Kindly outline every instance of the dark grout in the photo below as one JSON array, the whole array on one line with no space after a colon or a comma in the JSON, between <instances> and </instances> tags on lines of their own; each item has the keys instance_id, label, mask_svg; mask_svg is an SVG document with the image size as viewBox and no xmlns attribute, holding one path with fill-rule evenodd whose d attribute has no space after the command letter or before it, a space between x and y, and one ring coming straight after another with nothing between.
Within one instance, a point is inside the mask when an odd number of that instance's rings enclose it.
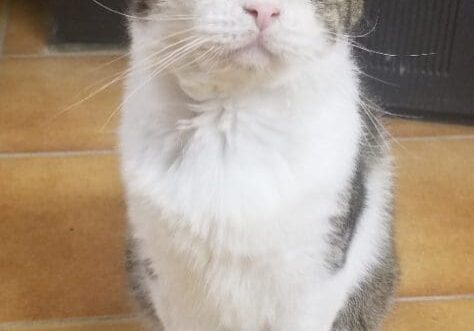
<instances>
[{"instance_id":1,"label":"dark grout","mask_svg":"<svg viewBox=\"0 0 474 331\"><path fill-rule=\"evenodd\" d=\"M463 301L474 301L474 293L472 294L463 294L451 295L429 296L413 296L399 297L395 299L395 303L415 303L430 302Z\"/></svg>"},{"instance_id":2,"label":"dark grout","mask_svg":"<svg viewBox=\"0 0 474 331\"><path fill-rule=\"evenodd\" d=\"M423 141L427 142L436 141L453 141L470 140L474 140L474 134L469 134L467 135L457 135L435 136L422 136L416 137L418 136L394 138L398 141L403 142L410 142Z\"/></svg>"},{"instance_id":3,"label":"dark grout","mask_svg":"<svg viewBox=\"0 0 474 331\"><path fill-rule=\"evenodd\" d=\"M12 54L4 55L0 54L0 59L26 59L33 58L33 59L37 58L41 59L42 58L56 58L63 57L67 58L74 57L91 57L98 56L96 57L105 56L120 56L128 54L125 50L117 50L113 49L111 50L93 50L74 52L52 52L48 50L34 54Z\"/></svg>"},{"instance_id":4,"label":"dark grout","mask_svg":"<svg viewBox=\"0 0 474 331\"><path fill-rule=\"evenodd\" d=\"M102 156L115 155L118 153L113 149L106 149L102 150L93 150L71 151L59 151L37 152L24 152L0 153L0 160L9 159L39 158L56 158L90 156Z\"/></svg>"},{"instance_id":5,"label":"dark grout","mask_svg":"<svg viewBox=\"0 0 474 331\"><path fill-rule=\"evenodd\" d=\"M48 151L19 152L0 152L0 160L9 159L34 158L60 158L69 157L111 155L117 155L118 153L116 149L101 149L97 150L84 150ZM458 136L439 136L417 137L410 137L398 138L395 140L402 142L412 142L423 141L427 142L446 141L451 141L474 140L474 135L462 135Z\"/></svg>"},{"instance_id":6,"label":"dark grout","mask_svg":"<svg viewBox=\"0 0 474 331\"><path fill-rule=\"evenodd\" d=\"M1 14L0 17L0 58L2 57L3 53L3 49L5 40L9 17L10 9L10 0L4 0L2 5L0 9Z\"/></svg>"}]
</instances>

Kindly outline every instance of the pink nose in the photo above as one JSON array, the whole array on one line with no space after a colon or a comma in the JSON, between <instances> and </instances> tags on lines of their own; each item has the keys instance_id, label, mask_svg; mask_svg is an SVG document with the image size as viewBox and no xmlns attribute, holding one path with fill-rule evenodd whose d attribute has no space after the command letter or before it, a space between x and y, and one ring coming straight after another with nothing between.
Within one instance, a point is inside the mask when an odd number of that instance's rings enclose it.
<instances>
[{"instance_id":1,"label":"pink nose","mask_svg":"<svg viewBox=\"0 0 474 331\"><path fill-rule=\"evenodd\" d=\"M244 6L245 12L254 17L256 24L261 31L267 29L280 14L280 9L274 4L266 2L256 1L251 1Z\"/></svg>"}]
</instances>

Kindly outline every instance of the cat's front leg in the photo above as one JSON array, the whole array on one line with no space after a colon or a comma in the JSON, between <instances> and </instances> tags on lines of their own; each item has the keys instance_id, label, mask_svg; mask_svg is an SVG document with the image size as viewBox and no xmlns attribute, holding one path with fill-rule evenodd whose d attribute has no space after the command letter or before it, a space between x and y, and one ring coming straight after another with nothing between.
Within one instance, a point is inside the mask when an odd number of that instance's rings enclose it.
<instances>
[{"instance_id":1,"label":"cat's front leg","mask_svg":"<svg viewBox=\"0 0 474 331\"><path fill-rule=\"evenodd\" d=\"M165 308L161 309L162 314L160 314L163 327L163 330L160 329L151 331L224 331L205 319L196 316L187 312L185 308L181 309L173 309L172 308L173 312Z\"/></svg>"},{"instance_id":2,"label":"cat's front leg","mask_svg":"<svg viewBox=\"0 0 474 331\"><path fill-rule=\"evenodd\" d=\"M323 286L315 286L307 289L306 293L301 296L297 306L289 307L286 313L272 326L272 331L332 331L332 327L339 313L347 299L347 290L341 286L337 286L338 282L334 280L327 283Z\"/></svg>"},{"instance_id":3,"label":"cat's front leg","mask_svg":"<svg viewBox=\"0 0 474 331\"><path fill-rule=\"evenodd\" d=\"M219 330L212 329L208 329L201 326L196 327L191 321L187 321L181 320L180 321L176 320L177 321L168 321L164 323L163 324L163 329L159 329L155 331L217 331Z\"/></svg>"},{"instance_id":4,"label":"cat's front leg","mask_svg":"<svg viewBox=\"0 0 474 331\"><path fill-rule=\"evenodd\" d=\"M272 331L333 331L331 329L333 321L330 319L320 320L322 319L316 320L315 318L305 317L293 319L284 323L278 327L272 328Z\"/></svg>"}]
</instances>

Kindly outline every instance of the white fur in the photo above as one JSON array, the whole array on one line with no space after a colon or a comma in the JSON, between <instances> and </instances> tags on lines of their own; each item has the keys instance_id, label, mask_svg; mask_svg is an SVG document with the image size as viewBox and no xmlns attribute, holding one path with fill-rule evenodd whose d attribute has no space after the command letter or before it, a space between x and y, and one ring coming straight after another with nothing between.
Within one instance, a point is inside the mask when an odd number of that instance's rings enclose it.
<instances>
[{"instance_id":1,"label":"white fur","mask_svg":"<svg viewBox=\"0 0 474 331\"><path fill-rule=\"evenodd\" d=\"M226 41L236 28L253 31L253 21L238 10L241 1L205 0L177 0L167 3L167 14L196 14L196 21L169 24L137 21L133 24L132 73L128 80L123 119L120 133L123 170L133 236L139 239L141 256L150 260L159 277L158 281L148 280L147 285L156 308L167 331L328 331L350 292L359 284L376 258L386 231L380 230L385 191L389 189L383 164L370 180L368 208L357 232L345 267L334 276L325 264L324 257L328 250L326 237L330 230L330 217L338 214L340 194L348 186L354 171L362 124L358 111L358 83L348 45L341 43L329 45L323 34L323 28L306 0L283 1L285 17L268 34L266 43L278 60L271 60L257 48L235 57L230 68L219 64L211 74L195 64L187 70L169 69L168 74L150 79L150 69L143 65L152 53L164 45L156 40L193 24L212 35L212 44L229 50ZM232 46L245 45L246 35L241 33ZM227 21L237 23L220 26L216 22Z\"/></svg>"}]
</instances>

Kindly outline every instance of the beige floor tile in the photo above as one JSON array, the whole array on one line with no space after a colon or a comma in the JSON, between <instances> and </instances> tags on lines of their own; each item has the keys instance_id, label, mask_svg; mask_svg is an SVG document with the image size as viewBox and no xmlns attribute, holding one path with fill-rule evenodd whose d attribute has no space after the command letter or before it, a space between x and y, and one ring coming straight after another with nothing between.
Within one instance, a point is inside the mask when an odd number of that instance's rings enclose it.
<instances>
[{"instance_id":1,"label":"beige floor tile","mask_svg":"<svg viewBox=\"0 0 474 331\"><path fill-rule=\"evenodd\" d=\"M12 58L0 60L0 152L19 152L73 150L106 149L111 148L116 144L114 130L118 116L114 116L108 124L108 120L120 104L121 83L115 84L87 100L72 107L77 102L93 93L106 83L111 81L113 76L123 71L126 60L120 60L107 66L103 66L115 58L98 56L92 57Z\"/></svg>"},{"instance_id":2,"label":"beige floor tile","mask_svg":"<svg viewBox=\"0 0 474 331\"><path fill-rule=\"evenodd\" d=\"M0 218L1 222L0 241L0 322L39 319L58 319L99 315L109 315L129 313L123 266L124 207L115 156L85 156L81 157L0 159Z\"/></svg>"},{"instance_id":3,"label":"beige floor tile","mask_svg":"<svg viewBox=\"0 0 474 331\"><path fill-rule=\"evenodd\" d=\"M404 149L398 148L396 153L397 157L398 176L396 194L397 198L396 227L398 245L402 271L402 279L400 291L402 296L442 295L474 293L474 242L474 140L464 140L456 141L403 142Z\"/></svg>"},{"instance_id":4,"label":"beige floor tile","mask_svg":"<svg viewBox=\"0 0 474 331\"><path fill-rule=\"evenodd\" d=\"M8 24L6 31L4 47L4 53L10 55L15 54L19 54L23 55L40 53L47 48L48 28L48 20L46 14L46 1L30 0L11 0L10 5Z\"/></svg>"},{"instance_id":5,"label":"beige floor tile","mask_svg":"<svg viewBox=\"0 0 474 331\"><path fill-rule=\"evenodd\" d=\"M384 331L471 331L474 325L474 300L468 301L439 301L429 302L405 303L397 305L388 320L386 321Z\"/></svg>"},{"instance_id":6,"label":"beige floor tile","mask_svg":"<svg viewBox=\"0 0 474 331\"><path fill-rule=\"evenodd\" d=\"M388 131L396 138L425 137L460 136L469 135L474 136L474 125L449 124L445 123L428 122L412 120L398 119L386 119L385 122Z\"/></svg>"}]
</instances>

